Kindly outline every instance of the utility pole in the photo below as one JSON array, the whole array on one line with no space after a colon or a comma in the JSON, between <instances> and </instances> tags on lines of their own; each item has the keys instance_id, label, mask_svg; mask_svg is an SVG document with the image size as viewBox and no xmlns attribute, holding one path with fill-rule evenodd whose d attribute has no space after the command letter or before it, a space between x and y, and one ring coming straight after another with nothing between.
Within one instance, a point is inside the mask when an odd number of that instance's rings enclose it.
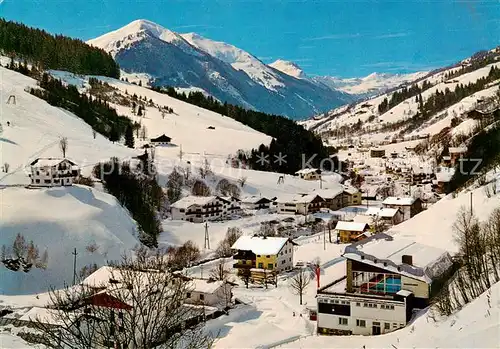
<instances>
[{"instance_id":1,"label":"utility pole","mask_svg":"<svg viewBox=\"0 0 500 349\"><path fill-rule=\"evenodd\" d=\"M322 189L322 178L321 174L319 178L320 184L320 189Z\"/></svg>"},{"instance_id":2,"label":"utility pole","mask_svg":"<svg viewBox=\"0 0 500 349\"><path fill-rule=\"evenodd\" d=\"M209 223L205 222L205 241L204 248L206 249L210 249L210 245L208 229L208 224Z\"/></svg>"},{"instance_id":3,"label":"utility pole","mask_svg":"<svg viewBox=\"0 0 500 349\"><path fill-rule=\"evenodd\" d=\"M75 247L74 250L72 253L72 254L74 257L73 270L74 268L73 273L73 285L77 284L76 283L76 262L78 253L77 252Z\"/></svg>"}]
</instances>

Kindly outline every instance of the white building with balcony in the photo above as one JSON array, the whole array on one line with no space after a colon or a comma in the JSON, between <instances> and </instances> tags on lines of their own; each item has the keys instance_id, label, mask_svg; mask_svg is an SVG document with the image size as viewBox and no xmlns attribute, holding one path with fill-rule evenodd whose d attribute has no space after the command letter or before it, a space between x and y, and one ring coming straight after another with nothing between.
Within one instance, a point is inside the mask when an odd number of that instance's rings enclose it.
<instances>
[{"instance_id":1,"label":"white building with balcony","mask_svg":"<svg viewBox=\"0 0 500 349\"><path fill-rule=\"evenodd\" d=\"M43 187L66 186L71 186L76 178L80 175L80 169L75 163L67 159L57 158L39 158L30 163L31 172L29 175L32 186Z\"/></svg>"}]
</instances>

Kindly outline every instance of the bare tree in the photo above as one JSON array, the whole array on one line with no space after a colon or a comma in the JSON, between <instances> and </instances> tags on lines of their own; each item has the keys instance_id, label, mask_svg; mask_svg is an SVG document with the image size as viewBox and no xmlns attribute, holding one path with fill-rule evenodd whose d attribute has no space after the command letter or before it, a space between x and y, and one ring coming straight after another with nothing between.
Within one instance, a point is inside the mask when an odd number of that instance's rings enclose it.
<instances>
[{"instance_id":1,"label":"bare tree","mask_svg":"<svg viewBox=\"0 0 500 349\"><path fill-rule=\"evenodd\" d=\"M73 349L110 347L131 348L209 348L213 342L212 336L204 330L204 308L184 305L185 296L190 290L189 281L170 272L162 257L158 255L148 260L139 262L126 258L118 265L111 268L109 280L113 281L96 297L97 290L80 285L60 290L50 290L50 307L54 309L53 316L61 325L58 329L44 323L43 319L38 318L33 327L41 333L41 342L52 348L69 348ZM103 302L94 301L103 297L113 301Z\"/></svg>"},{"instance_id":2,"label":"bare tree","mask_svg":"<svg viewBox=\"0 0 500 349\"><path fill-rule=\"evenodd\" d=\"M67 137L62 137L59 142L59 146L64 158L66 157L66 153L68 148L68 141Z\"/></svg>"},{"instance_id":3,"label":"bare tree","mask_svg":"<svg viewBox=\"0 0 500 349\"><path fill-rule=\"evenodd\" d=\"M210 188L208 186L203 180L196 180L193 185L192 188L192 194L196 196L210 196L211 194Z\"/></svg>"},{"instance_id":4,"label":"bare tree","mask_svg":"<svg viewBox=\"0 0 500 349\"><path fill-rule=\"evenodd\" d=\"M223 257L230 257L232 254L231 246L242 236L242 231L240 228L236 227L229 227L227 230L225 237L219 244L216 250L216 256L220 258Z\"/></svg>"},{"instance_id":5,"label":"bare tree","mask_svg":"<svg viewBox=\"0 0 500 349\"><path fill-rule=\"evenodd\" d=\"M243 176L239 178L238 181L238 182L242 188L245 186L247 179L247 177Z\"/></svg>"},{"instance_id":6,"label":"bare tree","mask_svg":"<svg viewBox=\"0 0 500 349\"><path fill-rule=\"evenodd\" d=\"M303 303L303 295L305 294L307 286L308 286L311 280L311 276L309 272L305 269L301 268L294 277L291 278L289 284L290 289L291 288L292 292L298 295L299 295L299 300L301 306Z\"/></svg>"},{"instance_id":7,"label":"bare tree","mask_svg":"<svg viewBox=\"0 0 500 349\"><path fill-rule=\"evenodd\" d=\"M219 259L214 268L211 269L210 274L210 278L214 279L215 280L219 280L223 281L227 279L230 274L230 270L226 265L224 258L220 258L222 259Z\"/></svg>"}]
</instances>

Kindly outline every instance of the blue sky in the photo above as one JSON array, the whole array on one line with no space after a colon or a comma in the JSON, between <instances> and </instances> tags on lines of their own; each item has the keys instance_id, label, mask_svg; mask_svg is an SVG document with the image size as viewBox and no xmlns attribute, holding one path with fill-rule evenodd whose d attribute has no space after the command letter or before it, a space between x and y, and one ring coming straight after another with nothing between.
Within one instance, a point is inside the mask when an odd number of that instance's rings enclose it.
<instances>
[{"instance_id":1,"label":"blue sky","mask_svg":"<svg viewBox=\"0 0 500 349\"><path fill-rule=\"evenodd\" d=\"M0 16L44 29L53 33L60 33L86 40L118 28L136 19L142 18L151 20L178 32L196 32L209 38L230 43L250 52L268 64L278 58L295 61L310 75L331 75L345 77L365 76L373 71L395 73L425 70L455 62L481 49L492 48L500 44L500 1L404 0L383 1L359 0L310 0L306 1L266 0L176 0L0 0Z\"/></svg>"}]
</instances>

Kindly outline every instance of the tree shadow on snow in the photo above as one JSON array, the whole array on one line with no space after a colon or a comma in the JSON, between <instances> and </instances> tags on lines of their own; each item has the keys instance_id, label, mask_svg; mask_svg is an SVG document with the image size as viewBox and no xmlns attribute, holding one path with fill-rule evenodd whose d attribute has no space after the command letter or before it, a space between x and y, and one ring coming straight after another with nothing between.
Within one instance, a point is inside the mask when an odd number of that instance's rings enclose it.
<instances>
[{"instance_id":1,"label":"tree shadow on snow","mask_svg":"<svg viewBox=\"0 0 500 349\"><path fill-rule=\"evenodd\" d=\"M0 137L0 142L3 142L8 143L14 145L19 145L16 142L9 140L5 138Z\"/></svg>"}]
</instances>

